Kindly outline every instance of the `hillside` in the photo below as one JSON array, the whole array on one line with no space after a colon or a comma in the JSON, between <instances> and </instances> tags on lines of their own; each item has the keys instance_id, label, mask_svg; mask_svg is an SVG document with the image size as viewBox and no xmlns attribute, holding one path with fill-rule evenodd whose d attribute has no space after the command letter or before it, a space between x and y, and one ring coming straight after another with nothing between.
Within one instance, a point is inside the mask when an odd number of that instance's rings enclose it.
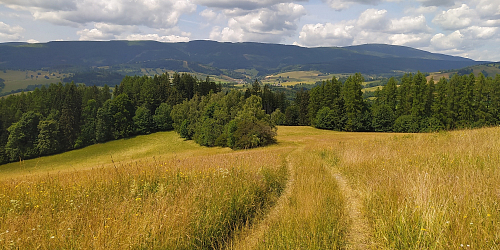
<instances>
[{"instance_id":1,"label":"hillside","mask_svg":"<svg viewBox=\"0 0 500 250\"><path fill-rule=\"evenodd\" d=\"M434 80L438 80L443 77L448 78L454 75L454 74L465 75L472 73L477 76L481 73L486 77L490 77L495 78L496 74L500 74L500 63L483 63L485 64L480 64L459 69L454 70L450 70L439 72L435 72L430 74L427 78L429 80L434 77Z\"/></svg>"},{"instance_id":2,"label":"hillside","mask_svg":"<svg viewBox=\"0 0 500 250\"><path fill-rule=\"evenodd\" d=\"M179 71L184 69L188 71L219 75L224 74L243 77L234 70L245 69L256 69L259 75L263 75L286 71L300 70L304 71L317 70L326 73L349 73L360 72L366 74L392 73L401 71L406 72L433 72L444 70L457 69L478 64L479 62L464 58L437 54L402 46L377 44L343 47L328 47L308 48L290 45L255 43L250 42L240 43L226 43L201 40L184 43L163 43L152 41L108 41L104 42L92 41L61 41L37 44L17 43L8 43L0 44L0 69L23 70L29 70L45 68L58 69L69 69L107 66L113 69L119 69L135 67L154 68ZM231 70L225 72L220 70Z\"/></svg>"},{"instance_id":3,"label":"hillside","mask_svg":"<svg viewBox=\"0 0 500 250\"><path fill-rule=\"evenodd\" d=\"M96 145L70 152L0 166L0 249L6 249L126 249L415 249L497 249L500 244L500 206L498 202L500 131L499 127L426 134L360 133L335 132L295 126L279 127L278 143L265 148L236 151L220 148L206 148L181 139L173 132L164 132Z\"/></svg>"}]
</instances>

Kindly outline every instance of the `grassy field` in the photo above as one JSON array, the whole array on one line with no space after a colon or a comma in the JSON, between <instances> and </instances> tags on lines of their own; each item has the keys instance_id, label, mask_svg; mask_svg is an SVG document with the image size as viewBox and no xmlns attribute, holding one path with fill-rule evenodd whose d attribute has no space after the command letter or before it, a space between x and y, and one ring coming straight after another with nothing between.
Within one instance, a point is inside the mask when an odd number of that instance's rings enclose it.
<instances>
[{"instance_id":1,"label":"grassy field","mask_svg":"<svg viewBox=\"0 0 500 250\"><path fill-rule=\"evenodd\" d=\"M21 71L7 70L5 72L0 70L0 78L5 79L5 87L2 92L6 93L12 91L12 90L23 89L30 85L44 84L57 83L67 76L62 74L58 72L40 71L42 70L36 71ZM45 78L48 77L48 79Z\"/></svg>"},{"instance_id":2,"label":"grassy field","mask_svg":"<svg viewBox=\"0 0 500 250\"><path fill-rule=\"evenodd\" d=\"M262 81L263 84L280 84L283 86L289 86L296 85L300 83L309 84L314 84L318 81L322 81L331 80L333 76L338 77L342 75L338 74L323 74L318 71L292 71L294 72L289 72L266 76Z\"/></svg>"},{"instance_id":3,"label":"grassy field","mask_svg":"<svg viewBox=\"0 0 500 250\"><path fill-rule=\"evenodd\" d=\"M190 141L184 141L171 131L96 145L67 153L0 166L0 249L124 249L443 249L500 249L500 166L500 128L493 128L424 134L349 133L318 130L310 127L278 127L278 144L264 148L242 151L201 147Z\"/></svg>"}]
</instances>

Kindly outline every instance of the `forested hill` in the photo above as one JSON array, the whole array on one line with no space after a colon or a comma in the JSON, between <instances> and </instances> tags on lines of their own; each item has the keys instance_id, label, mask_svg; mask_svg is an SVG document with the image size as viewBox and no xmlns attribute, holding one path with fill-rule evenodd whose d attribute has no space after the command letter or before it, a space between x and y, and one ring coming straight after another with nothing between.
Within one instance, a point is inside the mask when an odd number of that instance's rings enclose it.
<instances>
[{"instance_id":1,"label":"forested hill","mask_svg":"<svg viewBox=\"0 0 500 250\"><path fill-rule=\"evenodd\" d=\"M81 41L53 42L38 44L16 43L8 43L0 44L0 69L11 69L18 70L48 68L110 66L130 64L142 64L151 68L169 68L173 61L186 62L196 62L211 68L235 70L240 69L257 69L261 75L288 70L317 70L327 73L350 73L359 72L368 74L387 73L396 71L415 72L419 70L423 72L433 72L441 70L457 69L481 63L469 59L432 53L403 46L377 44L343 47L330 47L308 48L290 45L255 43L226 43L202 40L183 43L163 43L151 41L108 41L102 42L92 41Z\"/></svg>"}]
</instances>

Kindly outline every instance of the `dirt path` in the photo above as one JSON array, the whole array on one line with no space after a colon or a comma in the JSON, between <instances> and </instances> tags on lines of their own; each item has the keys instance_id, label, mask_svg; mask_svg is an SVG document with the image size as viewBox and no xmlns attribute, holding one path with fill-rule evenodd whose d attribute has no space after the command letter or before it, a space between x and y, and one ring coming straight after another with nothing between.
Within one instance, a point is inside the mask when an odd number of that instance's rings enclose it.
<instances>
[{"instance_id":1,"label":"dirt path","mask_svg":"<svg viewBox=\"0 0 500 250\"><path fill-rule=\"evenodd\" d=\"M333 175L337 181L341 190L345 197L346 201L346 210L350 219L351 224L347 236L347 249L361 250L368 249L376 249L376 247L372 240L372 231L369 225L368 220L363 212L362 206L362 201L358 194L350 187L345 177L341 175L338 171L332 171Z\"/></svg>"},{"instance_id":2,"label":"dirt path","mask_svg":"<svg viewBox=\"0 0 500 250\"><path fill-rule=\"evenodd\" d=\"M279 219L279 215L285 206L291 195L294 183L295 170L291 162L290 157L296 150L291 151L286 158L287 166L288 170L289 178L286 185L284 190L277 202L258 224L251 228L247 231L243 233L247 237L243 237L237 242L233 242L227 249L255 249L258 245L259 241L263 240L265 233L274 220Z\"/></svg>"}]
</instances>

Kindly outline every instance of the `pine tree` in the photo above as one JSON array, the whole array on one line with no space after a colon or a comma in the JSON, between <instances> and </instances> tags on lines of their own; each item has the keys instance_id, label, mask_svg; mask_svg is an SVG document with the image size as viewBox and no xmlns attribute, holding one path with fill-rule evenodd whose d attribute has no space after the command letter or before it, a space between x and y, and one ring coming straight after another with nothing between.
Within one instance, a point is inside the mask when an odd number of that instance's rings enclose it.
<instances>
[{"instance_id":1,"label":"pine tree","mask_svg":"<svg viewBox=\"0 0 500 250\"><path fill-rule=\"evenodd\" d=\"M366 130L368 126L367 113L367 107L365 102L363 98L362 87L362 83L364 80L360 73L356 73L356 74L349 77L344 84L344 89L343 94L345 106L346 116L345 131L362 131Z\"/></svg>"}]
</instances>

